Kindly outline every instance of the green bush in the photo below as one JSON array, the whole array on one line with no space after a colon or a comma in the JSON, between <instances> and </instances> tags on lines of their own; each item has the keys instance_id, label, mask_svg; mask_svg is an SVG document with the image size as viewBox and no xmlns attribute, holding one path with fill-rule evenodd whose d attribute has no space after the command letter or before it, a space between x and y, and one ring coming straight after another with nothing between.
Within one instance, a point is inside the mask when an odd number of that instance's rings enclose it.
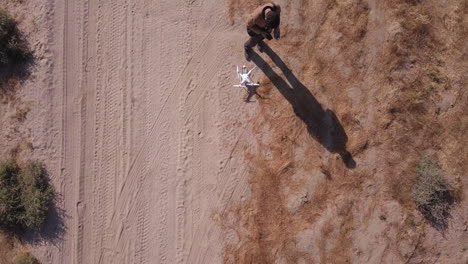
<instances>
[{"instance_id":1,"label":"green bush","mask_svg":"<svg viewBox=\"0 0 468 264\"><path fill-rule=\"evenodd\" d=\"M23 225L28 228L38 228L45 220L50 200L51 201L53 193L52 188L48 182L47 172L43 163L35 161L26 164L25 167L20 170L19 179L21 194L21 199L24 210L24 213L22 219Z\"/></svg>"},{"instance_id":2,"label":"green bush","mask_svg":"<svg viewBox=\"0 0 468 264\"><path fill-rule=\"evenodd\" d=\"M443 175L442 171L437 163L429 159L423 159L418 165L416 171L417 176L416 181L413 187L412 194L413 200L421 213L436 229L443 230L447 228L448 224L447 222L450 215L450 210L454 202L454 197L449 183Z\"/></svg>"},{"instance_id":3,"label":"green bush","mask_svg":"<svg viewBox=\"0 0 468 264\"><path fill-rule=\"evenodd\" d=\"M0 224L4 227L10 228L31 229L37 229L44 223L50 202L53 197L53 190L48 181L48 176L45 167L41 162L33 161L27 162L24 166L20 167L13 161L8 161L0 163Z\"/></svg>"},{"instance_id":4,"label":"green bush","mask_svg":"<svg viewBox=\"0 0 468 264\"><path fill-rule=\"evenodd\" d=\"M8 66L25 63L32 58L32 55L28 48L26 42L22 38L17 28L16 22L14 20L5 10L0 8L0 67Z\"/></svg>"},{"instance_id":5,"label":"green bush","mask_svg":"<svg viewBox=\"0 0 468 264\"><path fill-rule=\"evenodd\" d=\"M15 264L40 264L40 262L33 256L29 253L23 253L16 259Z\"/></svg>"},{"instance_id":6,"label":"green bush","mask_svg":"<svg viewBox=\"0 0 468 264\"><path fill-rule=\"evenodd\" d=\"M21 203L20 191L18 181L19 168L16 163L10 161L0 163L0 224L8 227L15 226L19 225L19 217L23 211Z\"/></svg>"}]
</instances>

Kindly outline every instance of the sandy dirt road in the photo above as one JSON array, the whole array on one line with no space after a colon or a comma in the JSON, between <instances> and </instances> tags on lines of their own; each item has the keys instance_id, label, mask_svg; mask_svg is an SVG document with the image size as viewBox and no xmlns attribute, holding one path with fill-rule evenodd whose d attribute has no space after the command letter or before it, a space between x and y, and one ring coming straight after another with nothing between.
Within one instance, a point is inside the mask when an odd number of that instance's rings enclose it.
<instances>
[{"instance_id":1,"label":"sandy dirt road","mask_svg":"<svg viewBox=\"0 0 468 264\"><path fill-rule=\"evenodd\" d=\"M235 79L234 71L236 63L242 63L243 56L240 49L243 38L242 31L233 28L224 17L225 2L213 0L198 1L166 0L67 0L55 2L54 56L54 82L55 96L63 99L55 111L64 122L57 124L61 135L60 187L66 232L61 243L46 250L43 260L49 263L220 263L222 258L221 232L214 222L215 215L226 206L233 197L242 195L247 189L241 155L242 142L248 137L240 119L253 105L246 106L242 101L243 92L230 87Z\"/></svg>"}]
</instances>

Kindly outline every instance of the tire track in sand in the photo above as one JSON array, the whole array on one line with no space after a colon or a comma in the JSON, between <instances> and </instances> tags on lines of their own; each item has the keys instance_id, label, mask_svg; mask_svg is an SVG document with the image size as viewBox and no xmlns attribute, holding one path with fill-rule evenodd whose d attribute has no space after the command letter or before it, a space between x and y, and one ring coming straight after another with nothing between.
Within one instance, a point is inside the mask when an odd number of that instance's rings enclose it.
<instances>
[{"instance_id":1,"label":"tire track in sand","mask_svg":"<svg viewBox=\"0 0 468 264\"><path fill-rule=\"evenodd\" d=\"M158 149L155 156L159 156L164 154L159 147L156 135L157 132L156 127L160 127L160 118L169 100L172 100L176 90L189 80L197 67L197 63L210 54L207 54L211 46L207 45L208 41L220 27L214 27L193 55L187 62L168 95L164 100L162 106L155 119L147 135L148 140L141 146L130 166L125 180L118 193L118 198L116 207L120 208L124 208L123 219L118 218L114 215L112 224L117 226L117 221L122 221L124 222L137 212L138 216L137 225L141 234L148 230L148 226L146 218L148 213L142 205L149 202L143 199L146 185L142 184L145 180L147 172L143 176L137 177L137 174L144 171L145 163L144 158L150 149ZM136 251L135 257L143 260L142 254L147 246L147 238L143 235L138 247ZM207 68L208 72L213 72L219 65L214 64ZM160 195L162 201L168 193L163 191ZM167 225L162 218L160 221L160 227ZM201 83L200 87L206 87L206 83L210 81L208 80ZM119 236L116 243L120 243L121 236ZM160 235L158 239L164 239ZM163 185L164 183L159 182L157 183ZM138 192L138 198L136 195Z\"/></svg>"},{"instance_id":2,"label":"tire track in sand","mask_svg":"<svg viewBox=\"0 0 468 264\"><path fill-rule=\"evenodd\" d=\"M126 6L126 1L83 0L79 1L68 1L63 2L64 13L63 52L64 75L62 142L62 170L64 205L69 217L66 221L67 230L61 250L61 263L97 263L101 258L107 235L109 218L114 209L115 189L124 164L123 158L123 135L126 130L123 120L123 106L126 99L125 78L121 78L121 70L126 62L122 59L126 49L125 36L126 28L121 28Z\"/></svg>"},{"instance_id":3,"label":"tire track in sand","mask_svg":"<svg viewBox=\"0 0 468 264\"><path fill-rule=\"evenodd\" d=\"M195 131L194 119L198 116L202 115L200 107L207 98L207 90L224 86L227 78L218 79L219 83L213 83L214 77L218 77L221 72L226 76L226 70L221 71L220 69L230 69L231 65L226 61L219 59L225 55L228 49L224 43L229 41L223 38L218 39L210 33L207 37L211 43L203 41L201 45L208 45L208 50L201 61L194 61L194 69L186 72L191 73L189 77L180 79L185 83L186 90L180 98L179 107L181 114L179 129L180 133L177 178L178 182L176 191L178 215L176 232L177 238L177 263L205 263L205 258L209 248L196 241L214 241L209 239L220 235L216 227L209 225L211 215L216 210L223 212L226 206L234 196L245 192L248 186L244 180L247 174L245 168L239 172L239 177L231 177L235 173L226 173L226 171L236 170L240 167L238 163L231 162L233 157L238 150L239 141L245 133L238 134L231 149L228 153L227 159L222 161L216 174L219 180L212 193L204 195L209 203L208 207L203 210L198 224L192 229L192 225L185 222L192 214L188 211L195 207L194 202L188 199L193 191L193 180L198 181L205 178L203 167L206 161L200 160L199 165L194 157L202 154L200 148L201 144L198 140ZM214 58L215 62L211 64L206 62L206 58ZM218 25L223 24L219 20ZM244 184L239 186L240 181ZM228 70L229 75L232 72Z\"/></svg>"},{"instance_id":4,"label":"tire track in sand","mask_svg":"<svg viewBox=\"0 0 468 264\"><path fill-rule=\"evenodd\" d=\"M116 190L124 164L124 151L125 115L124 111L127 91L126 86L127 75L125 58L127 49L126 36L126 14L127 2L122 0L116 1L107 1L101 0L99 6L98 23L99 27L97 44L99 53L98 70L99 74L96 81L100 97L102 93L102 100L96 113L96 127L100 127L95 132L97 147L101 151L96 153L99 161L96 170L97 186L94 190L95 199L93 215L93 243L96 247L89 250L93 253L93 261L108 262L107 257L112 257L114 251L108 247L109 240L115 231L109 228L110 217L115 213Z\"/></svg>"},{"instance_id":5,"label":"tire track in sand","mask_svg":"<svg viewBox=\"0 0 468 264\"><path fill-rule=\"evenodd\" d=\"M131 175L142 169L142 164L141 166L143 156L146 152L157 144L155 136L155 129L159 123L161 115L169 100L172 98L176 88L180 86L180 83L185 81L190 80L190 75L193 71L196 66L196 62L201 60L200 59L204 56L208 50L208 46L203 44L199 48L197 52L189 59L187 63L175 84L171 90L170 94L166 98L162 106L150 128L148 138L154 138L151 142L146 141L139 149L128 170L126 178L120 188L118 195L123 200L120 202L125 204L128 200L129 196L124 194L126 189L132 189L130 188L136 184L135 180L139 177L131 177ZM129 204L128 208L132 208L131 204ZM128 216L129 211L127 211ZM215 67L211 67L214 69Z\"/></svg>"},{"instance_id":6,"label":"tire track in sand","mask_svg":"<svg viewBox=\"0 0 468 264\"><path fill-rule=\"evenodd\" d=\"M86 1L66 1L62 4L64 9L63 56L63 104L62 143L62 157L63 157L61 178L64 180L62 188L64 200L64 207L69 218L64 221L68 231L65 235L60 259L62 263L81 263L82 238L80 218L82 213L80 199L82 194L83 176L83 172L81 169L83 165L82 140L85 137L84 132L85 121L83 117L85 110L83 106L83 93L82 89L83 73L83 24L86 17L84 8Z\"/></svg>"},{"instance_id":7,"label":"tire track in sand","mask_svg":"<svg viewBox=\"0 0 468 264\"><path fill-rule=\"evenodd\" d=\"M151 49L151 44L144 43L153 25L143 23L134 27L134 17L145 16L146 6L157 7L178 5L170 1L152 2L97 0L69 0L64 3L66 7L64 37L64 61L65 67L63 140L64 170L62 176L64 180L65 208L76 208L67 222L70 231L63 246L62 263L143 263L153 261L164 263L184 263L193 259L199 261L204 258L205 247L192 247L197 234L204 238L211 229L206 226L210 211L202 211L199 224L193 226L190 218L192 202L187 199L193 188L190 182L193 176L203 173L203 167L193 173L193 156L199 154L193 139L194 119L204 102L206 93L220 69L229 65L221 59L227 50L217 48L216 35L227 28L219 20L192 53L191 42L182 47L184 56L178 56L176 60L185 61L184 65L170 68L171 61L166 59L166 65L158 66L156 62L150 60L159 49ZM141 124L147 125L145 132L132 134L133 116L126 105L135 91L145 95L159 95L149 89L155 80L162 90L160 103L156 111L151 108L151 97L144 106L149 114ZM222 204L229 200L237 180L221 175L219 183L207 199L213 199L215 204ZM141 86L134 87L134 69L127 66L135 63L133 47L138 41L133 40L135 28L141 29L141 47L140 51L142 76ZM175 67L179 74L164 81L155 72L163 75ZM188 15L193 2L189 1L175 13ZM190 32L186 25L183 34L170 40L182 41ZM134 141L140 143L137 148L130 148L134 135L146 138ZM174 162L167 155L167 151L174 151L178 161ZM169 139L179 140L173 148L170 144L160 144ZM169 49L171 43L164 43L159 51L163 53ZM172 123L167 114L177 115L176 122ZM170 135L171 128L177 129L177 135ZM152 21L164 21L158 26L164 26L165 20L156 18ZM224 170L231 166L229 162L222 164ZM202 250L191 257L194 248ZM135 4L140 13L133 12Z\"/></svg>"},{"instance_id":8,"label":"tire track in sand","mask_svg":"<svg viewBox=\"0 0 468 264\"><path fill-rule=\"evenodd\" d=\"M176 196L176 234L177 238L176 247L176 259L177 263L185 263L186 259L186 244L188 240L186 229L187 225L186 221L187 217L187 193L191 191L188 190L192 176L189 172L192 170L194 130L193 129L193 121L191 118L193 111L210 86L216 75L216 72L222 64L221 60L213 60L212 63L200 65L205 57L217 57L216 42L211 39L219 28L213 28L202 43L203 51L199 57L194 57L191 66L186 69L187 75L180 78L181 86L186 88L179 100L179 112L181 113L179 139ZM192 76L197 76L198 82L195 82Z\"/></svg>"}]
</instances>

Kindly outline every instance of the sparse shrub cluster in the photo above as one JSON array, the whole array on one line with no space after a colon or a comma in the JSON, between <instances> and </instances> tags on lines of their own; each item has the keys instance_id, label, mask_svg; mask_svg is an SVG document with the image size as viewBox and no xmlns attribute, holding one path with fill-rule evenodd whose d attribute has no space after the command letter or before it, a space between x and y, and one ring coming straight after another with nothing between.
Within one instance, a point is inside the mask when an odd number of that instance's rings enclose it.
<instances>
[{"instance_id":1,"label":"sparse shrub cluster","mask_svg":"<svg viewBox=\"0 0 468 264\"><path fill-rule=\"evenodd\" d=\"M10 66L25 63L32 58L32 55L28 48L26 42L22 38L19 32L15 21L5 10L0 8L0 67Z\"/></svg>"},{"instance_id":2,"label":"sparse shrub cluster","mask_svg":"<svg viewBox=\"0 0 468 264\"><path fill-rule=\"evenodd\" d=\"M37 229L44 223L49 205L53 197L53 189L48 180L47 172L43 163L35 161L31 161L20 167L16 162L11 161L0 162L0 224L2 228L17 229Z\"/></svg>"},{"instance_id":3,"label":"sparse shrub cluster","mask_svg":"<svg viewBox=\"0 0 468 264\"><path fill-rule=\"evenodd\" d=\"M40 264L40 262L33 256L29 253L23 253L15 260L15 264Z\"/></svg>"},{"instance_id":4,"label":"sparse shrub cluster","mask_svg":"<svg viewBox=\"0 0 468 264\"><path fill-rule=\"evenodd\" d=\"M423 159L418 165L416 171L417 177L412 192L412 198L421 214L437 229L442 230L446 229L448 224L447 221L450 215L450 210L454 203L454 197L449 183L442 173L442 171L437 163L429 159Z\"/></svg>"}]
</instances>

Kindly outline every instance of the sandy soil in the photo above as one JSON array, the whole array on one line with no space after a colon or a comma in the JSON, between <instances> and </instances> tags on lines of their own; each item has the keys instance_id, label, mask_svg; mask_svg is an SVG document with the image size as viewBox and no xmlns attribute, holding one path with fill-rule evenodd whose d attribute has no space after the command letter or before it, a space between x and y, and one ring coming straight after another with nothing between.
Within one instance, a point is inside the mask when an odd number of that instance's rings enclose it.
<instances>
[{"instance_id":1,"label":"sandy soil","mask_svg":"<svg viewBox=\"0 0 468 264\"><path fill-rule=\"evenodd\" d=\"M466 200L468 181L466 176L467 150L461 146L466 144L466 112L468 108L466 88L467 82L468 4L464 1L420 1L404 0L386 1L364 0L318 1L277 1L283 5L282 30L283 38L280 42L269 41L270 48L255 56L253 60L264 73L260 93L267 99L259 101L259 113L252 121L256 137L252 143L257 149L248 150L246 155L250 169L251 194L247 200L227 209L222 222L228 236L237 238L228 243L224 252L224 263L466 263L468 259L466 244L468 240ZM412 198L413 185L417 180L415 170L416 164L428 157L437 161L458 197L443 228L434 227L417 209ZM233 23L242 23L245 15L261 1L229 0L228 9ZM356 164L352 166L341 154L342 148L350 152Z\"/></svg>"},{"instance_id":2,"label":"sandy soil","mask_svg":"<svg viewBox=\"0 0 468 264\"><path fill-rule=\"evenodd\" d=\"M242 31L234 28L224 17L225 3L213 0L207 1L110 1L62 1L44 0L13 2L18 14L31 15L43 35L34 31L26 20L24 31L31 33L28 37L44 46L44 52L33 46L38 62L34 74L42 79L30 78L18 94L34 102L25 122L20 127L30 132L26 137L33 147L16 151L46 161L54 184L59 194L58 209L49 219L45 232L54 238L33 244L33 253L44 263L221 263L222 239L219 225L215 224L217 212L222 211L233 197L239 197L248 191L242 153L244 142L248 142L247 123L242 121L256 105L242 103L244 91L230 87L235 81L235 65L244 62L240 47L244 40ZM35 85L42 89L30 89Z\"/></svg>"},{"instance_id":3,"label":"sandy soil","mask_svg":"<svg viewBox=\"0 0 468 264\"><path fill-rule=\"evenodd\" d=\"M80 1L55 1L54 48L55 65L53 76L54 93L61 103L53 112L64 122L58 124L60 137L60 191L63 195L63 206L66 210L64 240L58 247L47 252L47 262L56 263L220 263L222 248L219 229L213 222L213 214L227 205L236 189L245 189L239 141L247 136L239 119L250 109L241 102L242 93L229 86L234 80L235 63L242 63L239 47L242 40L224 18L224 3L219 1L125 1Z\"/></svg>"},{"instance_id":4,"label":"sandy soil","mask_svg":"<svg viewBox=\"0 0 468 264\"><path fill-rule=\"evenodd\" d=\"M384 2L372 0L320 1L276 1L283 5L282 42L269 42L271 49L255 57L254 63L260 66L256 76L263 84L259 92L267 99L245 105L243 91L231 87L235 82L235 65L244 63L242 44L246 38L244 21L250 10L263 1L85 0L6 0L8 7L20 21L20 27L31 44L36 59L31 77L22 84L14 99L0 105L1 136L9 140L0 142L1 154L45 160L59 197L39 240L33 233L25 239L42 263L436 263L461 263L467 260L466 199L458 201L447 232L439 232L427 224L411 202L412 169L419 158L428 155L437 157L448 178L459 185L462 195L466 195L466 154L464 132L466 128L466 59L466 24L467 5L460 0L451 0L442 6L435 1L403 0ZM420 38L421 46L405 39L426 17L411 20L422 11L442 27L434 27ZM343 159L345 151L349 151L356 164ZM416 87L431 87L432 93L420 91Z\"/></svg>"}]
</instances>

